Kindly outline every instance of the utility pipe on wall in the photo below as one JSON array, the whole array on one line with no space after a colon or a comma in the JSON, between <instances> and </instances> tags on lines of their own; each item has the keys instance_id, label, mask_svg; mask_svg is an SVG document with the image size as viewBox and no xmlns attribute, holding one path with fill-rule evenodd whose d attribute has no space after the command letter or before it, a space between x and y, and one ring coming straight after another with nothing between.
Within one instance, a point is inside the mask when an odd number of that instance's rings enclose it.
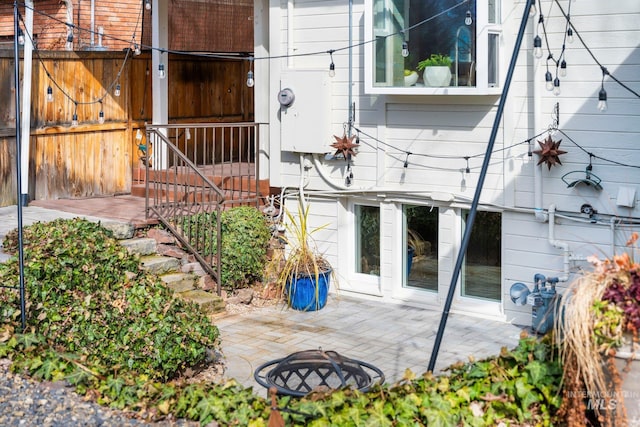
<instances>
[{"instance_id":1,"label":"utility pipe on wall","mask_svg":"<svg viewBox=\"0 0 640 427\"><path fill-rule=\"evenodd\" d=\"M560 282L564 282L568 281L570 270L570 250L569 245L567 242L555 239L555 217L556 207L555 205L551 205L548 210L548 217L549 225L548 240L551 245L558 249L561 249L563 253L563 275L557 278Z\"/></svg>"}]
</instances>

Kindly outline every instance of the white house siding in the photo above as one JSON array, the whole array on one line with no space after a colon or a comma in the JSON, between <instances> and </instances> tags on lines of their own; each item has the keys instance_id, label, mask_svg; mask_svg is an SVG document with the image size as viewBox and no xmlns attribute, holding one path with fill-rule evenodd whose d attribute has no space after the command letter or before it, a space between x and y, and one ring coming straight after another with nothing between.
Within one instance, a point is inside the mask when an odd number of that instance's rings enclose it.
<instances>
[{"instance_id":1,"label":"white house siding","mask_svg":"<svg viewBox=\"0 0 640 427\"><path fill-rule=\"evenodd\" d=\"M353 101L355 105L355 126L373 138L361 134L360 149L352 164L353 184L346 188L347 164L344 160L325 160L322 156L281 151L279 147L283 137L276 99L282 71L312 69L329 71L329 54L305 55L335 49L336 76L330 82L331 99L328 105L310 103L309 108L330 108L332 125L328 134L309 133L308 139L332 152L333 135L342 136L348 117L348 50L340 50L348 45L348 1L270 0L269 56L278 56L292 53L300 56L270 60L269 113L271 147L269 161L271 183L295 191L301 184L307 197L321 191L321 198L312 197L312 219L315 224L331 223L318 242L334 261L343 289L366 297L428 305L442 306L450 282L462 235L460 211L470 206L500 97L488 95L367 95L364 89L364 42L370 38L364 31L364 0L353 1ZM640 226L612 226L612 218L640 223L640 169L618 165L640 165L640 99L608 78L604 80L610 109L602 114L596 108L602 73L578 38L566 47L567 76L561 79L561 96L555 96L544 89L545 60L534 60L531 50L537 16L531 19L518 60L481 197L481 208L502 211L502 305L490 315L525 324L530 323L531 307L516 307L509 299L509 288L515 281L531 285L535 273L568 280L560 284L560 290L583 269L588 269L587 256L610 257L614 249L620 252L631 231ZM638 93L640 89L640 2L634 0L615 1L581 0L571 3L571 21L595 57L617 78ZM439 293L418 295L398 287L402 273L401 208L403 202L439 205ZM352 208L353 202L376 204L381 208L381 265L379 279L354 274ZM528 156L547 135L534 138L529 145L520 143L553 125L555 103L559 105L559 129L567 135L553 134L567 153L560 157L562 164L553 167L537 166L538 155ZM525 2L504 0L502 4L501 80L505 74ZM566 26L555 1L544 0L535 2L544 13L548 39L557 58ZM602 192L583 185L568 188L561 178L570 171L584 171L590 160L588 153L592 153L593 174L602 179ZM549 241L550 224L533 214L536 207L545 215L553 205L557 210L553 238L569 246L570 263L565 265L565 253ZM636 201L632 208L616 205L620 186L636 190ZM595 223L579 211L583 204L590 204L599 214ZM470 173L465 173L466 163L458 159L419 156L469 156ZM453 204L430 199L433 194L456 196ZM475 311L464 302L456 298L454 311ZM541 194L536 198L537 175L540 179ZM569 0L559 0L560 5L567 11ZM288 5L293 12L293 20L287 19ZM406 151L412 152L405 169ZM286 44L292 35L293 46Z\"/></svg>"}]
</instances>

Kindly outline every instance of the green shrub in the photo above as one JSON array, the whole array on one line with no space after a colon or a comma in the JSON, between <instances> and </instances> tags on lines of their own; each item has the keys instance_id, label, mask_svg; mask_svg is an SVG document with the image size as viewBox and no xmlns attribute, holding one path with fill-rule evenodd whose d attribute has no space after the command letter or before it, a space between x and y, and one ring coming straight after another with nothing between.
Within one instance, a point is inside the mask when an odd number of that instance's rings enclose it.
<instances>
[{"instance_id":1,"label":"green shrub","mask_svg":"<svg viewBox=\"0 0 640 427\"><path fill-rule=\"evenodd\" d=\"M257 209L253 207L236 207L222 213L221 219L222 239L222 251L221 266L222 272L221 285L224 289L231 290L246 286L261 278L266 261L266 252L271 235L270 231L263 214ZM183 230L187 231L191 240L198 240L198 246L203 249L205 256L217 254L215 220L215 212L190 216L182 225Z\"/></svg>"},{"instance_id":2,"label":"green shrub","mask_svg":"<svg viewBox=\"0 0 640 427\"><path fill-rule=\"evenodd\" d=\"M174 377L182 370L205 360L207 348L213 347L220 332L194 305L175 298L159 279L140 270L138 259L130 254L100 225L80 219L35 224L23 230L27 328L36 332L41 345L81 355L82 360L93 362L100 366L116 366L155 378L165 379ZM0 290L0 326L4 323L17 329L20 309L18 291L6 289ZM14 256L8 263L0 265L0 283L18 288L18 262ZM3 246L9 251L17 248L17 231L7 235Z\"/></svg>"}]
</instances>

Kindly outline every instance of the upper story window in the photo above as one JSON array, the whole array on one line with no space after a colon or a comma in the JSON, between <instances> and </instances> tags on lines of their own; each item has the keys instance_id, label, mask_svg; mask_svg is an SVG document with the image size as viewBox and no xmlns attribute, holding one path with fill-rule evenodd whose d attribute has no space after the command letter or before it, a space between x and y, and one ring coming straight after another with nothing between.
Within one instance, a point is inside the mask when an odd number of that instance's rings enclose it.
<instances>
[{"instance_id":1,"label":"upper story window","mask_svg":"<svg viewBox=\"0 0 640 427\"><path fill-rule=\"evenodd\" d=\"M471 0L365 0L365 38L373 42L366 45L365 62L365 82L367 93L394 94L500 94L500 55L501 31L500 0L475 1Z\"/></svg>"}]
</instances>

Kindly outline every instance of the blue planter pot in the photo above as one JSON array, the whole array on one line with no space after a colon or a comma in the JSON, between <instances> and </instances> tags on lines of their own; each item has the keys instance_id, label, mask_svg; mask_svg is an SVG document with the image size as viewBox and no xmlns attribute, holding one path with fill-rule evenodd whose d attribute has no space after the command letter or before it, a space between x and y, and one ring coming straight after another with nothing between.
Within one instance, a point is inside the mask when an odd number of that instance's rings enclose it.
<instances>
[{"instance_id":1,"label":"blue planter pot","mask_svg":"<svg viewBox=\"0 0 640 427\"><path fill-rule=\"evenodd\" d=\"M302 311L315 311L323 308L326 304L331 274L331 270L319 273L317 290L314 276L300 276L295 278L287 284L286 290L289 305L294 309Z\"/></svg>"}]
</instances>

